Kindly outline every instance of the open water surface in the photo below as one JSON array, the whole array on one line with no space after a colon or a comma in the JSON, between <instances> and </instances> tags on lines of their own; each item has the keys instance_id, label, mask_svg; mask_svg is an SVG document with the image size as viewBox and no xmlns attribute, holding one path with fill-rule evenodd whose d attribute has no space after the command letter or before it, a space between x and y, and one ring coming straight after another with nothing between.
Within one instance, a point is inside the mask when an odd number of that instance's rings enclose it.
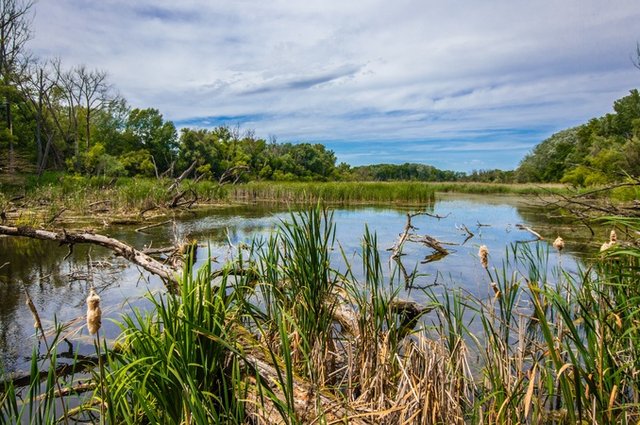
<instances>
[{"instance_id":1,"label":"open water surface","mask_svg":"<svg viewBox=\"0 0 640 425\"><path fill-rule=\"evenodd\" d=\"M117 336L118 328L115 321L134 307L146 308L145 294L164 290L162 283L156 278L102 248L77 245L70 254L67 247L52 242L0 237L0 366L6 371L20 372L28 369L33 347L39 345L34 335L33 319L25 304L25 291L29 292L46 327L55 322L65 323L70 358L73 352L92 352L93 346L84 325L85 302L90 286L94 286L100 295L104 314L102 332L108 339ZM418 234L426 234L445 243L452 253L437 261L422 263L433 251L420 243L406 243L402 262L409 273L417 266L417 275L411 288L403 288L403 297L426 303L425 295L420 289L434 284L459 289L477 296L491 296L488 278L476 255L481 244L489 248L492 267L500 268L506 252L513 243L530 243L534 236L516 225L527 226L545 236L540 247L546 250L558 234L565 239L566 249L561 260L566 269L575 271L584 259L595 254L599 245L608 238L608 229L596 229L595 237L583 226L571 224L521 197L486 195L440 195L434 204L423 207L432 214L446 217L441 219L419 215L412 220ZM136 226L110 227L96 231L122 240L139 248L168 246L177 238L196 238L200 245L196 267L206 261L208 251L221 264L230 259L242 244L250 244L253 238L267 237L282 220L287 220L290 214L285 208L260 206L228 206L199 211L193 217L152 229L145 233L135 232ZM333 252L336 268L344 267L340 247L353 264L355 273L361 269L358 253L365 227L376 233L386 273L390 278L396 265L389 261L391 247L405 226L407 212L417 212L417 207L358 206L332 208L338 244ZM549 265L557 264L557 254L550 248ZM469 240L463 225L474 234Z\"/></svg>"}]
</instances>

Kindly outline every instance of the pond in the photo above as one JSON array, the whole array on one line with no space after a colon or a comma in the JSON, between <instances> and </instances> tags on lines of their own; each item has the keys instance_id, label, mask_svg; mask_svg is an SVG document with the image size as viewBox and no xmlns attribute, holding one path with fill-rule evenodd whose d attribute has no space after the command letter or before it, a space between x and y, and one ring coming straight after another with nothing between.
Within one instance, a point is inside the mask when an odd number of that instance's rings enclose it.
<instances>
[{"instance_id":1,"label":"pond","mask_svg":"<svg viewBox=\"0 0 640 425\"><path fill-rule=\"evenodd\" d=\"M92 352L92 344L84 325L85 299L92 284L102 298L104 335L111 339L119 333L115 320L135 307L143 308L148 305L144 297L149 291L164 291L162 283L156 278L99 247L77 246L71 251L52 242L0 237L0 366L6 371L24 371L28 366L33 348L37 342L34 336L33 319L25 303L25 290L30 294L45 326L52 326L54 322L64 323L70 358L73 351ZM499 268L509 246L516 243L530 243L535 237L523 225L545 236L544 249L559 235L565 239L567 247L562 259L565 269L575 270L586 256L592 255L608 234L606 229L596 229L597 241L585 227L574 225L520 196L439 195L433 205L426 205L422 209L439 218L423 215L414 217L412 221L417 234L430 236L442 242L451 253L435 262L424 261L433 251L420 243L406 243L402 263L411 273L417 265L417 274L411 288L402 288L402 297L425 303L425 295L419 288L434 285L461 289L475 296L490 296L490 285L476 255L481 244L488 247L492 264ZM281 220L286 220L290 213L282 207L254 206L216 207L196 212L193 217L150 229L144 233L135 231L136 226L121 226L95 230L122 240L138 248L149 246L160 247L172 244L174 240L188 237L198 241L198 266L206 262L208 250L220 266L234 255L236 249L254 238L268 236ZM376 233L387 276L391 277L396 264L390 261L390 249L406 225L406 213L420 211L417 207L358 206L332 208L338 243L332 253L336 268L344 268L343 251L356 272L360 269L358 253L365 227ZM557 262L556 253L550 249L550 264Z\"/></svg>"}]
</instances>

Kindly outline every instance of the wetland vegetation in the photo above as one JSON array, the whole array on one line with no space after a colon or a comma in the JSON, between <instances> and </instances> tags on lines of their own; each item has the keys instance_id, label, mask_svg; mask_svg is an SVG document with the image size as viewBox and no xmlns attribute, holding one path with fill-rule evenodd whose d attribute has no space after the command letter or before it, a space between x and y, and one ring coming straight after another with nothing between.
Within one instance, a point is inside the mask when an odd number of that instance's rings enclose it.
<instances>
[{"instance_id":1,"label":"wetland vegetation","mask_svg":"<svg viewBox=\"0 0 640 425\"><path fill-rule=\"evenodd\" d=\"M114 342L96 332L94 354L77 354L74 362L92 366L88 375L59 367L57 352L69 326L60 322L47 329L37 317L36 331L45 343L33 357L29 382L22 389L5 380L1 407L4 417L36 423L79 420L137 423L309 423L314 421L360 423L580 423L635 423L638 419L638 285L638 250L619 229L638 230L637 221L606 223L618 227L622 237L610 236L614 246L591 260L588 267L571 268L571 260L560 241L552 248L544 241L512 245L502 257L491 250L483 260L482 248L473 258L482 290L476 294L442 285L423 287L421 304L409 302L401 295L407 283L399 273L387 274L376 235L365 227L358 255L352 255L338 246L331 212L319 207L291 215L269 236L239 248L217 274L208 258L192 273L193 258L183 269L177 292L149 293L145 309L135 309L118 320L120 330Z\"/></svg>"},{"instance_id":2,"label":"wetland vegetation","mask_svg":"<svg viewBox=\"0 0 640 425\"><path fill-rule=\"evenodd\" d=\"M416 163L349 166L321 143L268 141L238 127L178 128L153 107L130 107L109 82L106 71L82 66L66 67L60 60L35 57L27 48L32 1L0 1L0 27L10 29L0 37L0 254L0 423L198 423L511 424L638 423L640 419L640 250L639 246L640 96L636 89L614 103L613 112L556 134L534 148L515 170L480 170L464 173ZM449 211L440 211L448 193L465 193L465 199L450 198Z\"/></svg>"}]
</instances>

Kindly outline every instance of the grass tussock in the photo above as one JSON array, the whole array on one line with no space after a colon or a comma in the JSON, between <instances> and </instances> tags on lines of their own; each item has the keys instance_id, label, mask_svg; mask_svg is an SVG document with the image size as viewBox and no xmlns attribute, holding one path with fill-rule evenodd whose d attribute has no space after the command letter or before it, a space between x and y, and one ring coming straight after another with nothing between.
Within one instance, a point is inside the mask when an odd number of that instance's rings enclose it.
<instances>
[{"instance_id":1,"label":"grass tussock","mask_svg":"<svg viewBox=\"0 0 640 425\"><path fill-rule=\"evenodd\" d=\"M111 423L307 423L452 424L475 423L533 424L564 423L635 424L640 420L640 249L620 239L588 268L573 274L562 269L562 256L552 261L546 244L511 246L504 264L494 265L487 251L476 260L488 293L480 299L442 286L427 289L428 305L415 317L398 308L400 286L395 276L385 276L375 234L365 231L359 256L354 259L343 254L347 269L335 270L331 259L339 253L330 213L318 207L293 216L271 237L238 251L238 258L215 280L209 263L194 274L187 267L178 294L149 295L154 307L148 311L135 311L123 319L117 344L107 352L101 372L94 374L95 390L83 396L56 396L57 389L77 387L76 379L52 374L42 386L35 377L25 391L5 384L0 393L0 417L48 424L60 420L105 420ZM637 219L615 222L638 230ZM34 353L34 373L45 366ZM70 402L67 411L55 407Z\"/></svg>"}]
</instances>

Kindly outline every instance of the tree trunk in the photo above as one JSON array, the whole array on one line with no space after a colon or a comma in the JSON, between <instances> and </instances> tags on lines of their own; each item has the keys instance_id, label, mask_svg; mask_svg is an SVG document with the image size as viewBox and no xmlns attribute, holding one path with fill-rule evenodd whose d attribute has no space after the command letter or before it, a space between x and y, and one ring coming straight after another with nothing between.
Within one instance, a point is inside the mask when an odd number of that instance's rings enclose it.
<instances>
[{"instance_id":1,"label":"tree trunk","mask_svg":"<svg viewBox=\"0 0 640 425\"><path fill-rule=\"evenodd\" d=\"M42 112L43 108L43 101L42 103L43 95L43 71L44 70L40 69L38 80L38 99L36 115L36 137L37 159L36 163L39 175L41 174L41 164L43 160L42 137L42 124L43 116Z\"/></svg>"},{"instance_id":2,"label":"tree trunk","mask_svg":"<svg viewBox=\"0 0 640 425\"><path fill-rule=\"evenodd\" d=\"M8 172L12 175L15 171L15 154L14 150L13 129L13 125L11 111L11 102L7 97L6 102L7 128L9 135L9 149L8 168Z\"/></svg>"}]
</instances>

